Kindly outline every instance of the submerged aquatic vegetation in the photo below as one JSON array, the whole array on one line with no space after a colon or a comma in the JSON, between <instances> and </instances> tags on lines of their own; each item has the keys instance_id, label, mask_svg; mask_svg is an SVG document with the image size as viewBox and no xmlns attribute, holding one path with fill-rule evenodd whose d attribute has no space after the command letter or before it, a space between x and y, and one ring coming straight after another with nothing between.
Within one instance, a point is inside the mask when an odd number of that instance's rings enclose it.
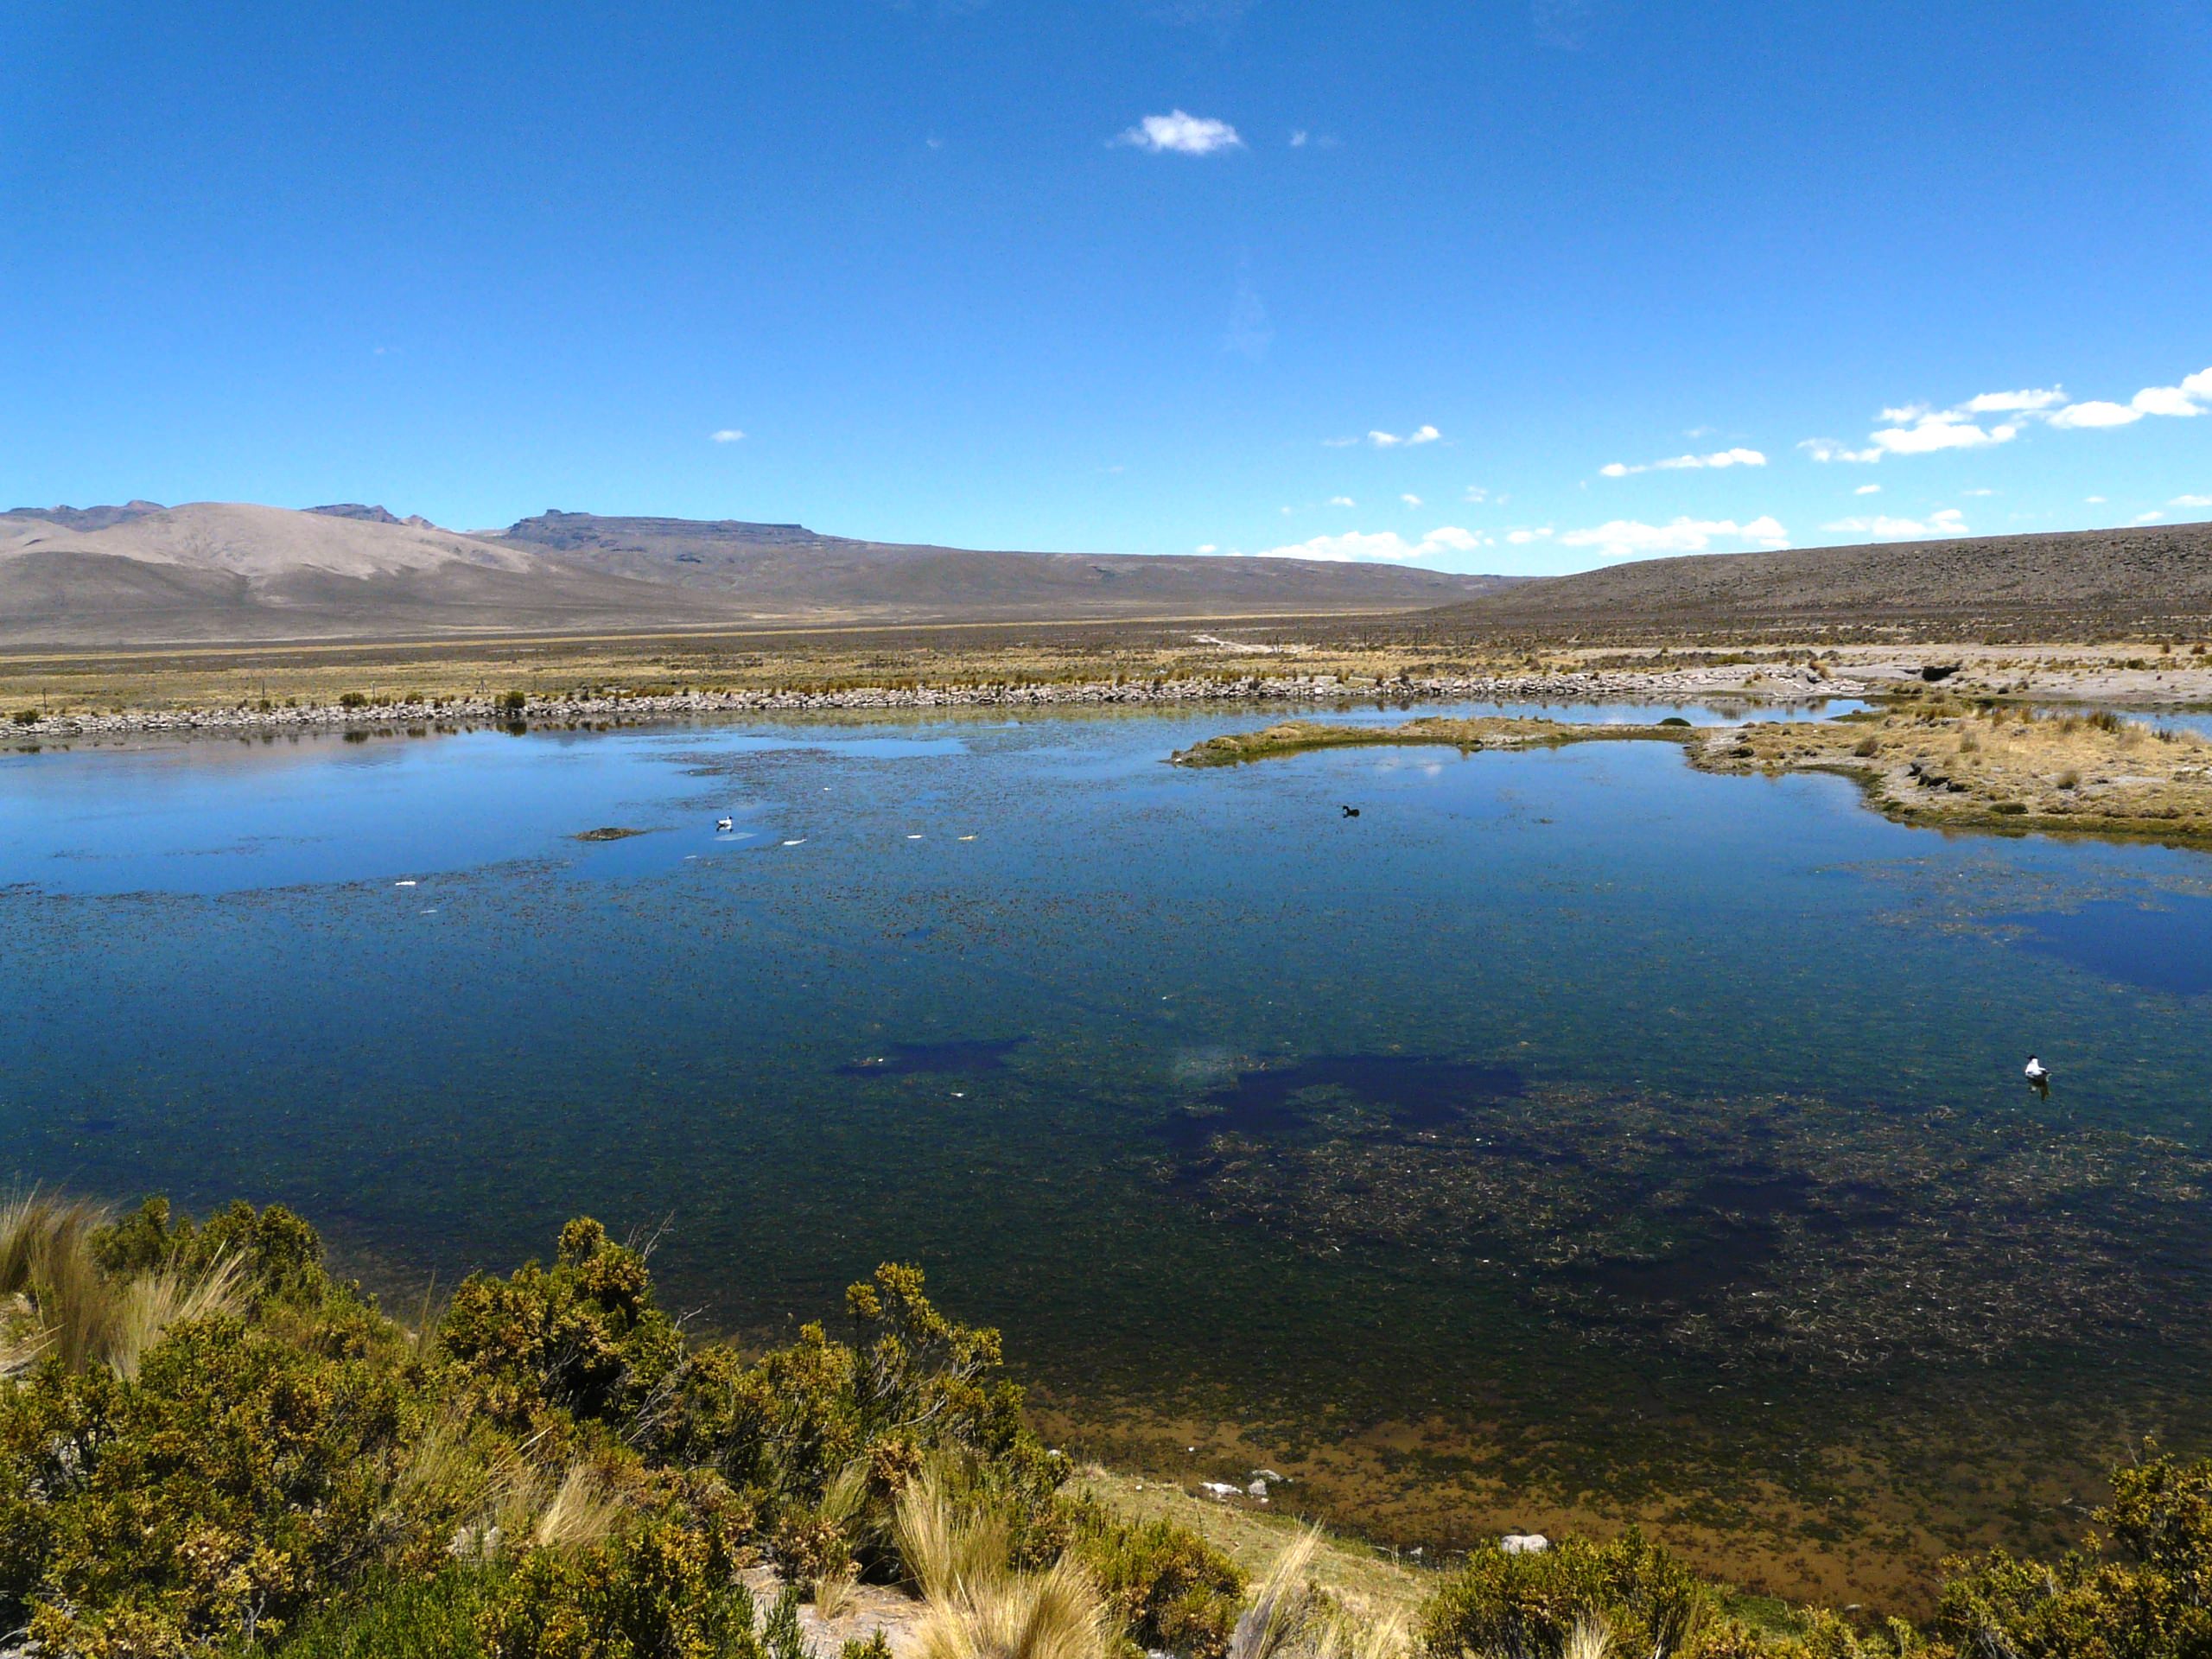
<instances>
[{"instance_id":1,"label":"submerged aquatic vegetation","mask_svg":"<svg viewBox=\"0 0 2212 1659\"><path fill-rule=\"evenodd\" d=\"M1429 1096L1415 1117L1383 1073L1376 1084L1346 1065L1253 1113L1243 1082L1215 1091L1225 1110L1171 1118L1163 1131L1180 1151L1159 1165L1168 1192L1322 1253L1356 1246L1510 1283L1517 1295L1628 1345L1833 1372L1883 1370L1903 1362L1983 1362L2122 1330L2199 1343L2206 1339L2202 1268L2212 1241L2202 1199L2212 1188L2212 1163L2169 1141L1989 1112L1918 1115L1803 1096L1704 1099L1544 1087L1504 1090L1472 1066L1456 1098Z\"/></svg>"}]
</instances>

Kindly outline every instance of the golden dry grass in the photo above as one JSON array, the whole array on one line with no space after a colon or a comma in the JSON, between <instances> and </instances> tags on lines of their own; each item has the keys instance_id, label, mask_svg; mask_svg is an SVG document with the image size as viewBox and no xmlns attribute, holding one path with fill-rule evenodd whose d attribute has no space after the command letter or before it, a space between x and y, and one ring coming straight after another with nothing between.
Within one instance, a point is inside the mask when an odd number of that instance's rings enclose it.
<instances>
[{"instance_id":1,"label":"golden dry grass","mask_svg":"<svg viewBox=\"0 0 2212 1659\"><path fill-rule=\"evenodd\" d=\"M0 1319L0 1375L15 1373L51 1356L73 1372L104 1364L127 1376L135 1376L143 1357L171 1327L188 1320L242 1311L248 1290L243 1265L226 1257L198 1268L173 1263L129 1279L114 1279L101 1272L92 1250L92 1236L110 1218L102 1207L82 1201L61 1199L34 1192L0 1206L0 1299L7 1299L11 1312Z\"/></svg>"},{"instance_id":2,"label":"golden dry grass","mask_svg":"<svg viewBox=\"0 0 2212 1659\"><path fill-rule=\"evenodd\" d=\"M2212 841L2212 741L2187 731L2158 731L2142 722L2105 714L2039 715L2025 709L1966 709L1941 704L1835 722L1761 723L1702 735L1690 752L1694 765L1716 772L1834 771L1859 779L1872 805L1899 821L1933 824L2096 833L2196 842Z\"/></svg>"}]
</instances>

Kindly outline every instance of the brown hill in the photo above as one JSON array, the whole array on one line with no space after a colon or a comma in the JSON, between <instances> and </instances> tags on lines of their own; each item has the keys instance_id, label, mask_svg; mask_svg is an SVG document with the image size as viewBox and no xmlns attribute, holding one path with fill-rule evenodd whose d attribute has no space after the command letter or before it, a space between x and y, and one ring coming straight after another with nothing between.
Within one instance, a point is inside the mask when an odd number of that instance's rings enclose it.
<instances>
[{"instance_id":1,"label":"brown hill","mask_svg":"<svg viewBox=\"0 0 2212 1659\"><path fill-rule=\"evenodd\" d=\"M244 505L195 504L165 510L143 502L125 509L21 510L0 517L0 646L396 639L453 634L592 634L785 623L950 622L1144 616L1211 618L1269 613L1413 609L1484 589L1502 579L1304 561L989 552L880 543L818 535L802 527L550 513L494 535L454 533L358 505L306 512Z\"/></svg>"},{"instance_id":2,"label":"brown hill","mask_svg":"<svg viewBox=\"0 0 2212 1659\"><path fill-rule=\"evenodd\" d=\"M1350 610L1424 606L1491 590L1507 579L1375 565L1274 558L983 551L861 540L820 534L800 525L599 516L553 511L512 525L499 540L543 550L570 566L715 594L766 617L827 612L851 618L895 621Z\"/></svg>"},{"instance_id":3,"label":"brown hill","mask_svg":"<svg viewBox=\"0 0 2212 1659\"><path fill-rule=\"evenodd\" d=\"M1912 638L1936 639L2088 639L2168 633L2201 637L2212 631L2212 523L2182 525L1655 559L1524 583L1408 619L1405 626L1421 637L1710 640Z\"/></svg>"}]
</instances>

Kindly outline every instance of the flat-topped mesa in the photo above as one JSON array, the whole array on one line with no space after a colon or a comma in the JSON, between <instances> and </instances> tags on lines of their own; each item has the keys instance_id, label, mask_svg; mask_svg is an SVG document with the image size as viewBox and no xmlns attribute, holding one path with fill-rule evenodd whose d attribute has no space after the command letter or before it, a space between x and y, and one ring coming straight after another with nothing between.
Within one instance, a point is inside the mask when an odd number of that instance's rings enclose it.
<instances>
[{"instance_id":1,"label":"flat-topped mesa","mask_svg":"<svg viewBox=\"0 0 2212 1659\"><path fill-rule=\"evenodd\" d=\"M1421 719L1390 728L1287 721L1258 731L1212 738L1173 755L1174 765L1198 767L1233 765L1323 748L1431 744L1471 751L1528 749L1596 741L1669 741L1681 744L1694 767L1718 773L1833 772L1859 782L1867 803L1897 822L1938 827L2044 831L2150 839L2180 845L2212 846L2212 741L2192 732L2158 728L2107 712L2040 715L2029 709L1965 709L1950 703L1904 711L1851 715L1837 719L1697 728L1686 724L1581 724L1536 718Z\"/></svg>"}]
</instances>

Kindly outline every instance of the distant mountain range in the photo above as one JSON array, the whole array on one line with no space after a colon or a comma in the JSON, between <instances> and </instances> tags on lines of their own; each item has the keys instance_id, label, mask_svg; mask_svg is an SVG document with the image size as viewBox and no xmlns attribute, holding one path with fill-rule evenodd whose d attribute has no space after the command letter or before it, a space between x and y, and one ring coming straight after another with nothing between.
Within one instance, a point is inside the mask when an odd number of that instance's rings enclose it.
<instances>
[{"instance_id":1,"label":"distant mountain range","mask_svg":"<svg viewBox=\"0 0 2212 1659\"><path fill-rule=\"evenodd\" d=\"M358 503L298 511L238 504L160 505L138 500L117 507L17 509L0 515L0 645L105 646L424 638L524 633L591 633L762 626L1339 613L1429 607L1499 588L1511 579L1374 565L1269 558L983 551L849 539L785 524L619 518L551 512L499 531L461 533Z\"/></svg>"}]
</instances>

